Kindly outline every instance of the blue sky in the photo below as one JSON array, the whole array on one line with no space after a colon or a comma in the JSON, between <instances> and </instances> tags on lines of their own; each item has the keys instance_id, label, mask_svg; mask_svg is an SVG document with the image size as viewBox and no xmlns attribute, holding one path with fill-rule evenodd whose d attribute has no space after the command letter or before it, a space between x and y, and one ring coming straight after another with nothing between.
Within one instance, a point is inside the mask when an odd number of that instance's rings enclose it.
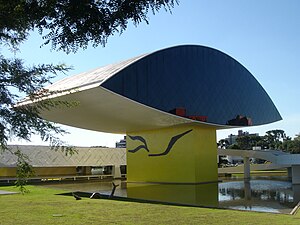
<instances>
[{"instance_id":1,"label":"blue sky","mask_svg":"<svg viewBox=\"0 0 300 225\"><path fill-rule=\"evenodd\" d=\"M178 6L173 9L171 14L163 10L153 15L149 13L149 24L142 23L136 27L130 22L127 30L121 35L117 34L109 38L106 47L89 48L68 55L62 52L51 51L49 46L41 47L42 39L34 32L21 47L21 52L16 55L23 58L28 65L43 63L63 63L73 66L73 70L69 72L67 76L73 75L115 62L170 46L186 44L195 44L208 46L223 51L237 60L247 68L267 91L283 117L282 121L268 125L242 129L251 133L259 133L263 135L267 130L276 129L284 129L289 136L293 137L300 132L300 106L299 102L300 94L300 10L300 0L226 0L181 0ZM114 146L116 140L120 139L124 135L114 135L71 128L67 128L70 133L62 138L73 145L86 146L99 145ZM232 133L237 133L237 129L217 131L218 139L223 138ZM35 136L30 144L44 144ZM60 75L55 79L60 79L67 75ZM21 143L17 140L11 140L11 143Z\"/></svg>"}]
</instances>

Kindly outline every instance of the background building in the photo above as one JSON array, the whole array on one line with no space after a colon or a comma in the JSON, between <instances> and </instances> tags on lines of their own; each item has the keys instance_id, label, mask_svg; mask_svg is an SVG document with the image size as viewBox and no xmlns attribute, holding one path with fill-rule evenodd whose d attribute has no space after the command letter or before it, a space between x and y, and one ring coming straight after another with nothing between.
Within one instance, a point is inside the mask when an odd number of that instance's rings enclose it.
<instances>
[{"instance_id":1,"label":"background building","mask_svg":"<svg viewBox=\"0 0 300 225\"><path fill-rule=\"evenodd\" d=\"M78 152L73 155L65 155L65 153L61 151L56 151L47 146L35 146L25 145L19 146L9 146L13 151L20 150L23 154L27 155L30 160L30 163L33 167L35 173L34 177L41 179L55 177L60 178L64 178L68 177L72 179L78 177L86 176L86 178L92 177L92 175L103 175L103 177L108 176L118 178L126 174L126 150L122 148L77 147L74 149ZM7 178L15 178L16 174L17 157L6 151L0 154L0 179L4 180Z\"/></svg>"},{"instance_id":2,"label":"background building","mask_svg":"<svg viewBox=\"0 0 300 225\"><path fill-rule=\"evenodd\" d=\"M116 142L116 148L126 148L126 136L123 136L125 137L118 142Z\"/></svg>"}]
</instances>

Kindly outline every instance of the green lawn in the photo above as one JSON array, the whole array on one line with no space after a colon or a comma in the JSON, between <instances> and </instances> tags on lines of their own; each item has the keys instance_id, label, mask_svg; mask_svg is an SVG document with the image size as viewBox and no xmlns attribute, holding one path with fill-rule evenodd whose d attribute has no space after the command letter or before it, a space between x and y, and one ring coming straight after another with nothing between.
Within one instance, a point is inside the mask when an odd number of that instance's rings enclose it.
<instances>
[{"instance_id":1,"label":"green lawn","mask_svg":"<svg viewBox=\"0 0 300 225\"><path fill-rule=\"evenodd\" d=\"M169 224L217 224L221 225L240 224L265 224L270 225L281 224L291 224L300 225L300 213L294 216L278 214L248 212L229 210L212 209L188 207L153 204L139 203L110 200L100 200L84 198L77 202L73 197L56 195L54 194L63 193L63 191L40 187L28 186L30 193L23 195L19 194L11 195L0 195L0 225L13 224L28 224L32 225L37 224L73 224ZM13 187L0 187L1 190L14 191L18 190Z\"/></svg>"}]
</instances>

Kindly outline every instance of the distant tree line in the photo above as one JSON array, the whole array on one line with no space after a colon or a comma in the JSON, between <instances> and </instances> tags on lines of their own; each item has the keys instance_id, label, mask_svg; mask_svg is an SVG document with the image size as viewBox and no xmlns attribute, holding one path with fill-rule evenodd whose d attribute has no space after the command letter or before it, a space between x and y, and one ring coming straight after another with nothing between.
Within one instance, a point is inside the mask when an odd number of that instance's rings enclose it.
<instances>
[{"instance_id":1,"label":"distant tree line","mask_svg":"<svg viewBox=\"0 0 300 225\"><path fill-rule=\"evenodd\" d=\"M300 134L296 135L294 139L290 138L292 137L287 136L284 130L278 130L273 130L267 131L265 135L264 136L260 136L250 135L240 136L236 138L236 143L235 143L231 145L228 141L229 140L223 139L219 140L218 145L218 147L232 149L237 149L252 150L254 146L255 147L261 147L261 149L267 149L280 150L296 154L296 153L300 153Z\"/></svg>"}]
</instances>

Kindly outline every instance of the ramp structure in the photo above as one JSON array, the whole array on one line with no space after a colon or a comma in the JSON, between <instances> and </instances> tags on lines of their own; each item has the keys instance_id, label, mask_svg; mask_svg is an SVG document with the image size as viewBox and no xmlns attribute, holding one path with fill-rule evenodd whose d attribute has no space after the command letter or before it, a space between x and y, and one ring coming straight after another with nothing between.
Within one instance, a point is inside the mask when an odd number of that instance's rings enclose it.
<instances>
[{"instance_id":1,"label":"ramp structure","mask_svg":"<svg viewBox=\"0 0 300 225\"><path fill-rule=\"evenodd\" d=\"M187 183L204 183L217 181L217 169L216 130L241 126L249 126L265 124L281 120L280 115L269 96L249 71L233 58L218 50L207 47L195 45L183 45L164 49L90 71L66 78L48 87L49 90L59 90L61 93L48 97L54 99L75 101L79 103L76 107L66 108L53 108L48 111L41 112L41 117L47 120L76 127L97 131L127 134L127 178L129 182ZM22 104L33 104L28 101Z\"/></svg>"}]
</instances>

